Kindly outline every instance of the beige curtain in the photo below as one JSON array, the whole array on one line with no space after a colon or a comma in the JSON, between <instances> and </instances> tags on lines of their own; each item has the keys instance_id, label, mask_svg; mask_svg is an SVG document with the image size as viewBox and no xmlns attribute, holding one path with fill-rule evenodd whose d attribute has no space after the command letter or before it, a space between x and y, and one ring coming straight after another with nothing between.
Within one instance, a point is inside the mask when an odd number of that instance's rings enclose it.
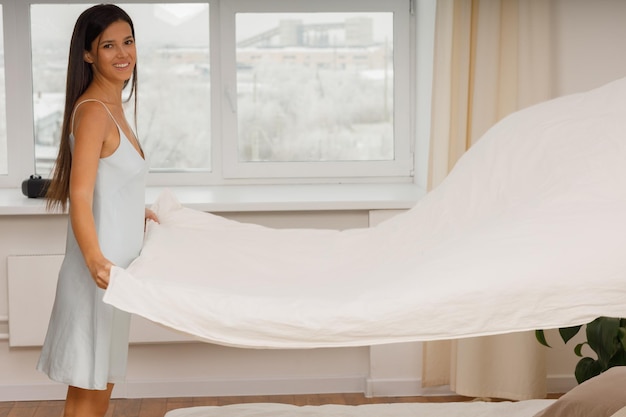
<instances>
[{"instance_id":1,"label":"beige curtain","mask_svg":"<svg viewBox=\"0 0 626 417\"><path fill-rule=\"evenodd\" d=\"M550 0L437 0L437 9L429 183L431 188L439 184L466 150L479 140L487 129L509 113L538 102L551 98L551 65ZM545 352L536 341L533 331L507 335L425 343L423 353L423 386L448 385L459 394L475 397L489 397L519 400L545 397Z\"/></svg>"}]
</instances>

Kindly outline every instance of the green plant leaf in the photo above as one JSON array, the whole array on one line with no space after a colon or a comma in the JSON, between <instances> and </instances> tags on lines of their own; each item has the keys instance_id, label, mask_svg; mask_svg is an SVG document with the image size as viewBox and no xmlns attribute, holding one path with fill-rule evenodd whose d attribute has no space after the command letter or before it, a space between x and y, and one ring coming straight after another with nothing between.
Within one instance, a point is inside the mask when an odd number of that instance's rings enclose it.
<instances>
[{"instance_id":1,"label":"green plant leaf","mask_svg":"<svg viewBox=\"0 0 626 417\"><path fill-rule=\"evenodd\" d=\"M574 353L581 358L576 367L575 372L576 380L580 383L601 373L614 366L626 366L626 318L599 317L586 325L586 332L587 340L575 346ZM582 325L558 329L562 340L566 343L579 333ZM544 330L535 330L535 337L543 346L551 347L547 342ZM583 356L582 350L587 345L597 355L597 359Z\"/></svg>"},{"instance_id":2,"label":"green plant leaf","mask_svg":"<svg viewBox=\"0 0 626 417\"><path fill-rule=\"evenodd\" d=\"M547 347L551 347L547 342L545 337L545 333L544 330L536 330L535 333L536 338L540 344L541 344Z\"/></svg>"},{"instance_id":3,"label":"green plant leaf","mask_svg":"<svg viewBox=\"0 0 626 417\"><path fill-rule=\"evenodd\" d=\"M579 357L583 357L582 352L582 348L589 343L585 342L582 342L584 343L580 343L575 346L574 351L575 355Z\"/></svg>"},{"instance_id":4,"label":"green plant leaf","mask_svg":"<svg viewBox=\"0 0 626 417\"><path fill-rule=\"evenodd\" d=\"M582 325L581 325L576 326L563 328L559 328L559 333L564 343L566 343L570 340L575 336L576 336L582 327Z\"/></svg>"},{"instance_id":5,"label":"green plant leaf","mask_svg":"<svg viewBox=\"0 0 626 417\"><path fill-rule=\"evenodd\" d=\"M611 359L620 348L621 343L618 337L620 330L620 318L599 317L588 324L586 329L587 341L591 349L597 354L599 362L603 370L607 369Z\"/></svg>"},{"instance_id":6,"label":"green plant leaf","mask_svg":"<svg viewBox=\"0 0 626 417\"><path fill-rule=\"evenodd\" d=\"M589 379L598 375L602 372L602 367L599 362L588 357L585 357L578 362L575 369L575 378L579 384Z\"/></svg>"},{"instance_id":7,"label":"green plant leaf","mask_svg":"<svg viewBox=\"0 0 626 417\"><path fill-rule=\"evenodd\" d=\"M626 365L626 351L623 349L619 349L615 354L610 360L608 364L608 368L607 369L612 367L615 366L622 366Z\"/></svg>"}]
</instances>

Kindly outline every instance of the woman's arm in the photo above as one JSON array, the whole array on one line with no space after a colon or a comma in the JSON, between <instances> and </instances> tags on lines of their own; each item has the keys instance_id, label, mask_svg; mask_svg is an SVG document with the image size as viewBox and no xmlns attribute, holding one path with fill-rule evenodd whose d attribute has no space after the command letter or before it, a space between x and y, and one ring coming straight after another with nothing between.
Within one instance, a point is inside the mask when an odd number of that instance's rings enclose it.
<instances>
[{"instance_id":1,"label":"woman's arm","mask_svg":"<svg viewBox=\"0 0 626 417\"><path fill-rule=\"evenodd\" d=\"M102 253L98 240L92 208L96 177L99 160L108 147L104 145L109 139L112 121L100 103L85 103L80 106L75 115L74 132L75 141L70 178L70 219L76 239L92 277L99 288L107 289L110 271L112 264Z\"/></svg>"}]
</instances>

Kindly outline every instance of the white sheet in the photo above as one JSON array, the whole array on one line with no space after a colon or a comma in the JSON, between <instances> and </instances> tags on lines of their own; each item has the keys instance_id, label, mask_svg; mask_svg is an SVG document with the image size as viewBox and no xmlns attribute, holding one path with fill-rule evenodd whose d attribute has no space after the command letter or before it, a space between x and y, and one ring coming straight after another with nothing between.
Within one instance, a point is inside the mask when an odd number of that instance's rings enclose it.
<instances>
[{"instance_id":1,"label":"white sheet","mask_svg":"<svg viewBox=\"0 0 626 417\"><path fill-rule=\"evenodd\" d=\"M342 231L303 229L279 230L239 222L182 207L170 192L161 196L155 205L162 224L150 224L142 254L127 270L115 267L104 299L107 303L207 341L227 345L264 348L301 348L367 345L396 342L445 339L583 324L601 315L626 317L626 93L626 78L589 92L552 100L511 115L492 128L459 162L445 181L410 210L373 228Z\"/></svg>"},{"instance_id":2,"label":"white sheet","mask_svg":"<svg viewBox=\"0 0 626 417\"><path fill-rule=\"evenodd\" d=\"M270 403L246 404L240 404L224 406L214 406L193 407L173 410L167 413L164 417L310 417L314 416L319 417L531 417L551 404L556 400L528 400L517 402L464 402L442 403L409 403L371 404L355 406L337 405L307 406L298 406Z\"/></svg>"}]
</instances>

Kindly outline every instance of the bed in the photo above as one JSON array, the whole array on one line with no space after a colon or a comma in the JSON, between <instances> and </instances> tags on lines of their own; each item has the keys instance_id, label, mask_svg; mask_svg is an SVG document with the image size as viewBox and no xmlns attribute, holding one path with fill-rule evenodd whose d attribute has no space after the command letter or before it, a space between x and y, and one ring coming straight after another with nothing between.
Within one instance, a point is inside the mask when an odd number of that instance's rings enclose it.
<instances>
[{"instance_id":1,"label":"bed","mask_svg":"<svg viewBox=\"0 0 626 417\"><path fill-rule=\"evenodd\" d=\"M553 403L556 400L528 400L520 402L478 402L428 403L404 403L372 404L353 406L340 405L304 406L298 406L274 403L239 404L224 406L214 406L196 407L174 410L166 414L166 417L314 417L447 417L531 417Z\"/></svg>"},{"instance_id":2,"label":"bed","mask_svg":"<svg viewBox=\"0 0 626 417\"><path fill-rule=\"evenodd\" d=\"M355 406L337 405L309 406L299 406L271 403L239 404L224 406L211 406L191 407L173 410L167 413L165 417L341 417L626 417L626 366L611 368L600 375L584 382L556 400L540 399L519 401L489 402L480 401L439 403L406 403L372 404Z\"/></svg>"},{"instance_id":3,"label":"bed","mask_svg":"<svg viewBox=\"0 0 626 417\"><path fill-rule=\"evenodd\" d=\"M182 206L172 192L164 192L154 205L161 224L149 223L141 255L126 269L113 267L104 302L208 342L248 348L302 348L358 346L467 337L580 325L602 316L626 317L626 77L591 91L551 100L514 113L495 125L464 155L444 182L409 210L372 228L344 230L274 229L235 221Z\"/></svg>"}]
</instances>

